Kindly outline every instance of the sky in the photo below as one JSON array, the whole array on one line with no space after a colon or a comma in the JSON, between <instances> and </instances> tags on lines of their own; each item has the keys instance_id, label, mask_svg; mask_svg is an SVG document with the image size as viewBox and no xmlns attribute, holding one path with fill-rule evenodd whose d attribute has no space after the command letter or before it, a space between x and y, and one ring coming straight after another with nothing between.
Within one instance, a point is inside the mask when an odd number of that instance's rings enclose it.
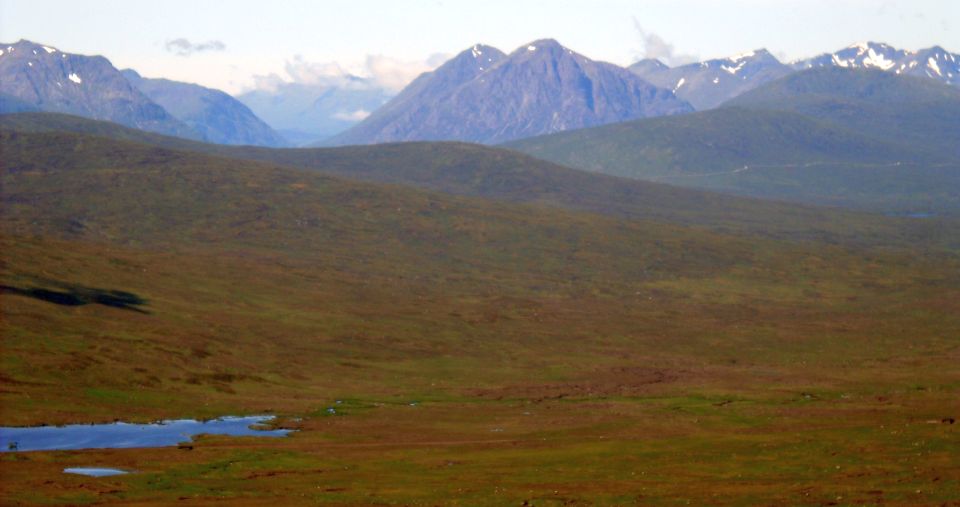
<instances>
[{"instance_id":1,"label":"sky","mask_svg":"<svg viewBox=\"0 0 960 507\"><path fill-rule=\"evenodd\" d=\"M960 52L960 0L517 0L340 0L336 1L190 0L0 0L0 42L13 42L23 38L75 53L104 55L120 68L133 68L146 77L160 77L202 84L236 94L285 82L314 82L347 74L363 76L395 92L419 74L476 43L490 44L508 53L530 41L548 37L592 59L627 65L643 57L656 57L672 65L732 55L763 47L785 62L834 51L860 41L876 41L911 50L939 45L952 52Z\"/></svg>"}]
</instances>

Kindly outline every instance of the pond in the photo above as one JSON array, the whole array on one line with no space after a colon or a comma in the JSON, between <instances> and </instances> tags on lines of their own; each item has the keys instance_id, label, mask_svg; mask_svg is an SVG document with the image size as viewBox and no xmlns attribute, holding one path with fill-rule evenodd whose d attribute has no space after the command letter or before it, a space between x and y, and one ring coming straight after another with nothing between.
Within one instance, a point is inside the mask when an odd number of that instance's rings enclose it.
<instances>
[{"instance_id":1,"label":"pond","mask_svg":"<svg viewBox=\"0 0 960 507\"><path fill-rule=\"evenodd\" d=\"M71 468L65 468L63 473L82 475L94 477L108 477L110 476L127 474L128 472L123 470L108 468L78 467Z\"/></svg>"},{"instance_id":2,"label":"pond","mask_svg":"<svg viewBox=\"0 0 960 507\"><path fill-rule=\"evenodd\" d=\"M120 422L105 424L83 424L60 426L22 427L0 427L0 452L48 450L73 450L99 448L124 448L173 446L191 440L194 436L203 434L239 436L280 437L288 435L292 430L278 429L266 429L262 426L275 417L266 415L251 416L230 416L204 421L188 419L162 421L148 424L136 424Z\"/></svg>"}]
</instances>

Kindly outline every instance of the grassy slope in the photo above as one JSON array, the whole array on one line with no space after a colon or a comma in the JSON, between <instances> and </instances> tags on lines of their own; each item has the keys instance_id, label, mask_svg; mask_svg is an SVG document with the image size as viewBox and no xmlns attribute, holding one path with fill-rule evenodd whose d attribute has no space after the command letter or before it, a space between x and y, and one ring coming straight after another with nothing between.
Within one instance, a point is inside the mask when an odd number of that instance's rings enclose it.
<instances>
[{"instance_id":1,"label":"grassy slope","mask_svg":"<svg viewBox=\"0 0 960 507\"><path fill-rule=\"evenodd\" d=\"M960 113L960 94L953 88L883 73L835 70L801 72L747 93L717 110L684 116L624 123L518 141L507 145L529 154L572 167L604 173L760 197L851 207L884 212L928 212L953 215L960 213L960 202L954 189L960 187L960 167L957 161L960 130L956 119Z\"/></svg>"},{"instance_id":2,"label":"grassy slope","mask_svg":"<svg viewBox=\"0 0 960 507\"><path fill-rule=\"evenodd\" d=\"M3 292L2 421L7 424L169 417L277 410L303 431L284 441L205 438L192 453L173 449L3 455L3 503L169 503L178 500L240 504L332 502L343 504L531 503L770 504L846 502L947 503L960 484L955 427L938 422L956 410L960 285L958 260L916 250L883 252L743 237L654 222L432 194L406 188L350 182L309 172L67 134L3 134L3 284L21 290ZM101 304L62 306L21 294L33 287L62 292L126 291L146 300L142 313ZM59 473L73 465L126 466L141 473L98 481Z\"/></svg>"},{"instance_id":3,"label":"grassy slope","mask_svg":"<svg viewBox=\"0 0 960 507\"><path fill-rule=\"evenodd\" d=\"M27 132L76 132L240 159L261 161L367 181L396 183L456 194L590 211L624 218L649 219L684 225L696 225L727 233L733 232L777 238L814 239L840 243L897 244L935 243L952 248L958 247L957 223L949 221L882 220L863 214L736 197L573 170L511 151L461 143L410 143L328 149L275 149L210 145L143 132L108 123L55 114L21 114L0 116L0 127Z\"/></svg>"},{"instance_id":4,"label":"grassy slope","mask_svg":"<svg viewBox=\"0 0 960 507\"><path fill-rule=\"evenodd\" d=\"M960 89L923 78L898 75L874 69L856 71L840 68L819 68L794 74L734 98L726 103L726 107L742 107L772 111L786 111L799 113L843 126L861 133L894 142L905 143L938 153L942 158L960 158Z\"/></svg>"}]
</instances>

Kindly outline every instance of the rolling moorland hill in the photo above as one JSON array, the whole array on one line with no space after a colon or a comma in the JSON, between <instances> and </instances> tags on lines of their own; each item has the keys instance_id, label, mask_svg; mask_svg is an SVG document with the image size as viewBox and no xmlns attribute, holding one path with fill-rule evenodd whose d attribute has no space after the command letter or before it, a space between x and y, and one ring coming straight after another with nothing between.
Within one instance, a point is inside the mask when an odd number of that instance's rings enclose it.
<instances>
[{"instance_id":1,"label":"rolling moorland hill","mask_svg":"<svg viewBox=\"0 0 960 507\"><path fill-rule=\"evenodd\" d=\"M908 144L946 159L960 160L960 88L947 86L929 79L898 75L874 69L860 70L827 67L800 72L746 93L724 104L725 106L796 112L833 123L891 143Z\"/></svg>"},{"instance_id":2,"label":"rolling moorland hill","mask_svg":"<svg viewBox=\"0 0 960 507\"><path fill-rule=\"evenodd\" d=\"M617 65L591 60L548 39L531 42L508 55L486 46L476 46L467 50L434 71L419 78L379 111L345 132L332 138L327 144L340 145L425 140L454 140L492 144L524 137L639 118L684 113L692 110L689 104L677 98L668 90L656 87Z\"/></svg>"},{"instance_id":3,"label":"rolling moorland hill","mask_svg":"<svg viewBox=\"0 0 960 507\"><path fill-rule=\"evenodd\" d=\"M0 116L0 128L21 132L73 132L239 159L257 160L287 167L306 169L358 180L408 185L454 194L588 211L626 218L655 220L668 223L706 227L716 231L785 239L814 239L847 244L884 245L938 244L947 248L960 248L958 235L948 233L958 225L952 220L906 220L878 217L857 213L736 197L574 170L508 150L461 143L412 143L320 149L274 149L250 147L231 147L199 143L137 131L113 124L54 114L20 114Z\"/></svg>"},{"instance_id":4,"label":"rolling moorland hill","mask_svg":"<svg viewBox=\"0 0 960 507\"><path fill-rule=\"evenodd\" d=\"M0 418L7 425L277 413L280 425L300 430L286 439L204 437L184 448L8 453L0 463L2 503L244 503L437 504L455 500L470 504L625 503L659 498L705 505L717 490L733 503L828 503L841 497L853 503L945 503L956 491L958 441L948 420L956 411L956 333L960 326L959 260L918 243L893 250L774 240L547 207L452 196L393 185L361 183L270 163L219 157L76 133L2 129L1 293ZM63 467L92 464L138 470L118 479L63 478Z\"/></svg>"},{"instance_id":5,"label":"rolling moorland hill","mask_svg":"<svg viewBox=\"0 0 960 507\"><path fill-rule=\"evenodd\" d=\"M785 77L748 93L718 109L686 116L635 121L517 141L506 145L531 155L581 169L759 197L850 207L885 213L960 214L958 151L960 94L953 88L920 79L869 70L815 69Z\"/></svg>"}]
</instances>

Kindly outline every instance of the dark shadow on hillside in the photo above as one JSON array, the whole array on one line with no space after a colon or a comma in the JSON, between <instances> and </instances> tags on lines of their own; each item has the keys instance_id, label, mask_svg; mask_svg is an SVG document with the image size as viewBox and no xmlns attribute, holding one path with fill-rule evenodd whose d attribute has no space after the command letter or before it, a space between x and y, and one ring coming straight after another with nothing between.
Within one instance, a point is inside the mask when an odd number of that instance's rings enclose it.
<instances>
[{"instance_id":1,"label":"dark shadow on hillside","mask_svg":"<svg viewBox=\"0 0 960 507\"><path fill-rule=\"evenodd\" d=\"M60 282L48 282L56 289L37 287L17 287L9 285L0 285L0 292L10 293L33 298L43 301L64 306L81 306L89 304L97 304L146 314L150 312L137 307L148 304L146 300L135 294L124 291L94 288Z\"/></svg>"}]
</instances>

